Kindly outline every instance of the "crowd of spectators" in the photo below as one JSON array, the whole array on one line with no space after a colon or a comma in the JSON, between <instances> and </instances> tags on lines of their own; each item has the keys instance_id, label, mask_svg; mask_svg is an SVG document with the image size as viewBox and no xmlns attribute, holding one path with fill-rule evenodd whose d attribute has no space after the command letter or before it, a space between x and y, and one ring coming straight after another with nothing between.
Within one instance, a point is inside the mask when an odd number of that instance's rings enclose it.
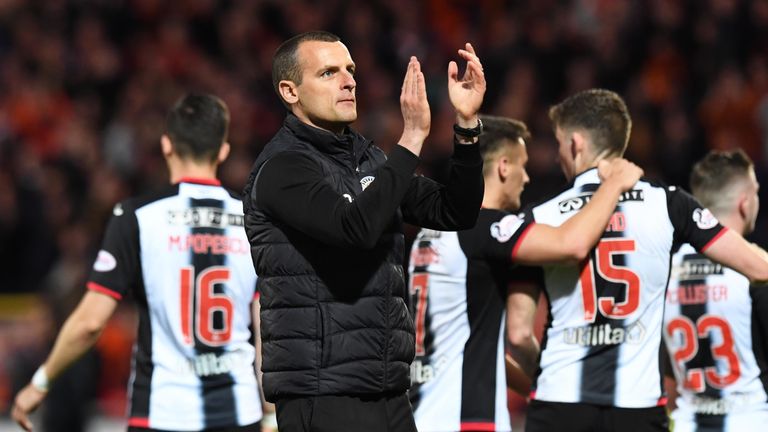
<instances>
[{"instance_id":1,"label":"crowd of spectators","mask_svg":"<svg viewBox=\"0 0 768 432\"><path fill-rule=\"evenodd\" d=\"M422 152L422 171L439 178L450 153L453 115L446 97L446 66L466 40L472 42L483 62L489 86L482 112L518 118L528 123L534 137L529 147L532 183L524 195L524 205L545 195L564 182L556 160L556 146L547 115L547 107L578 90L604 86L626 97L634 122L628 157L645 168L647 176L686 187L689 168L707 149L743 147L756 162L759 179L768 167L768 0L420 0L261 0L35 0L0 0L0 303L0 413L6 408L13 389L32 372L12 365L28 361L35 366L48 348L52 331L79 298L112 206L127 196L161 187L168 182L158 144L166 111L175 99L188 90L217 93L230 106L232 155L220 171L224 185L241 191L255 156L281 124L285 112L271 86L271 57L280 42L296 33L320 28L341 35L357 64L358 121L353 126L386 150L395 144L402 127L398 96L409 55L418 55L425 73L433 116L432 132ZM755 239L768 240L765 219L760 218ZM41 303L18 300L26 295L46 300Z\"/></svg>"}]
</instances>

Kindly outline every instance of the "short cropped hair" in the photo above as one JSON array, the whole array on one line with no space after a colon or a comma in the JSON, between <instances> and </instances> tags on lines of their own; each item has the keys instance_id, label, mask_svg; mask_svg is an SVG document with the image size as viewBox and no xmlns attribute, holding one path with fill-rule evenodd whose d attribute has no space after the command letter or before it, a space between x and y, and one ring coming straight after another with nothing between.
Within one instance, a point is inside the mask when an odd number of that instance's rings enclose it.
<instances>
[{"instance_id":1,"label":"short cropped hair","mask_svg":"<svg viewBox=\"0 0 768 432\"><path fill-rule=\"evenodd\" d=\"M520 145L520 138L525 142L531 140L531 135L525 123L514 119L499 116L481 115L480 117L483 123L483 132L479 140L479 149L484 162L483 174L487 176L493 168L492 163L494 159L503 151L507 149L509 145L514 146Z\"/></svg>"},{"instance_id":2,"label":"short cropped hair","mask_svg":"<svg viewBox=\"0 0 768 432\"><path fill-rule=\"evenodd\" d=\"M230 116L226 104L216 96L205 94L190 93L179 99L174 105L167 116L166 123L166 133L180 158L198 161L212 162L216 160L221 146L227 139Z\"/></svg>"},{"instance_id":3,"label":"short cropped hair","mask_svg":"<svg viewBox=\"0 0 768 432\"><path fill-rule=\"evenodd\" d=\"M733 201L739 192L735 186L748 179L754 167L753 161L742 149L728 151L711 151L695 164L692 170L689 181L692 192L702 205L717 213L727 212L734 203Z\"/></svg>"},{"instance_id":4,"label":"short cropped hair","mask_svg":"<svg viewBox=\"0 0 768 432\"><path fill-rule=\"evenodd\" d=\"M298 86L302 81L302 68L297 53L299 45L303 42L311 41L330 42L335 42L340 41L339 37L332 33L324 31L310 31L294 36L282 43L277 49L273 57L272 68L272 79L273 87L283 104L287 106L279 92L279 82L283 80L293 81Z\"/></svg>"},{"instance_id":5,"label":"short cropped hair","mask_svg":"<svg viewBox=\"0 0 768 432\"><path fill-rule=\"evenodd\" d=\"M607 156L622 156L626 149L631 131L632 121L624 101L617 93L603 89L590 89L575 94L549 109L549 115L554 127L563 130L583 130L589 134L595 155L605 154Z\"/></svg>"}]
</instances>

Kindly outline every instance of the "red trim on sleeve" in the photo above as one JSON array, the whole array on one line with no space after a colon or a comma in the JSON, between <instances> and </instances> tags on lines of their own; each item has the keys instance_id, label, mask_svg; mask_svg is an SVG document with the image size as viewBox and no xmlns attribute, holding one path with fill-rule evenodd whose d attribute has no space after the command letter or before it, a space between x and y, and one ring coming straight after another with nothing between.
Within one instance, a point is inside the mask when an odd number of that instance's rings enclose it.
<instances>
[{"instance_id":1,"label":"red trim on sleeve","mask_svg":"<svg viewBox=\"0 0 768 432\"><path fill-rule=\"evenodd\" d=\"M495 432L495 423L489 422L461 422L460 427L460 431L464 432L465 431L486 431Z\"/></svg>"},{"instance_id":2,"label":"red trim on sleeve","mask_svg":"<svg viewBox=\"0 0 768 432\"><path fill-rule=\"evenodd\" d=\"M87 283L86 287L90 290L101 293L116 299L117 300L122 300L122 295L115 291L92 281Z\"/></svg>"},{"instance_id":3,"label":"red trim on sleeve","mask_svg":"<svg viewBox=\"0 0 768 432\"><path fill-rule=\"evenodd\" d=\"M527 226L524 230L520 235L512 251L511 256L511 260L515 261L517 253L519 249L522 244L525 237L529 232L529 231L535 224L535 222Z\"/></svg>"},{"instance_id":4,"label":"red trim on sleeve","mask_svg":"<svg viewBox=\"0 0 768 432\"><path fill-rule=\"evenodd\" d=\"M221 186L221 182L217 179L205 178L183 177L179 181L179 183L189 183L207 185L217 186Z\"/></svg>"},{"instance_id":5,"label":"red trim on sleeve","mask_svg":"<svg viewBox=\"0 0 768 432\"><path fill-rule=\"evenodd\" d=\"M532 400L534 400L536 395L536 391L534 390L529 393L529 398Z\"/></svg>"},{"instance_id":6,"label":"red trim on sleeve","mask_svg":"<svg viewBox=\"0 0 768 432\"><path fill-rule=\"evenodd\" d=\"M665 396L661 396L663 397L660 397L657 403L657 406L666 406L668 402L668 398Z\"/></svg>"},{"instance_id":7,"label":"red trim on sleeve","mask_svg":"<svg viewBox=\"0 0 768 432\"><path fill-rule=\"evenodd\" d=\"M260 299L260 292L255 292L253 298L254 301L256 301Z\"/></svg>"},{"instance_id":8,"label":"red trim on sleeve","mask_svg":"<svg viewBox=\"0 0 768 432\"><path fill-rule=\"evenodd\" d=\"M145 417L132 417L128 419L128 426L143 428L149 428L149 419Z\"/></svg>"},{"instance_id":9,"label":"red trim on sleeve","mask_svg":"<svg viewBox=\"0 0 768 432\"><path fill-rule=\"evenodd\" d=\"M705 251L718 240L721 236L725 234L725 233L728 229L727 227L723 227L720 232L701 248L700 252L704 252Z\"/></svg>"}]
</instances>

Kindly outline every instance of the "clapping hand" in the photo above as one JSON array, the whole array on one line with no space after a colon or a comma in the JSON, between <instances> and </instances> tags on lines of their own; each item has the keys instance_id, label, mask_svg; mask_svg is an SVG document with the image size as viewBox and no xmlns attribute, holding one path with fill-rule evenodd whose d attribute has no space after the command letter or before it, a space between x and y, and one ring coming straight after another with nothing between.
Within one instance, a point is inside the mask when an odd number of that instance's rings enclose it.
<instances>
[{"instance_id":1,"label":"clapping hand","mask_svg":"<svg viewBox=\"0 0 768 432\"><path fill-rule=\"evenodd\" d=\"M467 61L466 69L460 80L458 77L458 64L454 61L449 62L448 69L448 90L450 100L456 111L458 125L465 128L474 128L477 124L477 114L481 106L486 89L486 82L482 65L471 44L466 42L465 49L459 49L458 54Z\"/></svg>"}]
</instances>

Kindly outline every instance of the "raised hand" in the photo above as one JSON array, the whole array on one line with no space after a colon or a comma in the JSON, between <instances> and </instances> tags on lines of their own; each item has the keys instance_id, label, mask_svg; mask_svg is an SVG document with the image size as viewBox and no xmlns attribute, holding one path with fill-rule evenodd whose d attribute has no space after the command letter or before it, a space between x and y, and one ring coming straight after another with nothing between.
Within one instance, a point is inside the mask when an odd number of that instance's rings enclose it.
<instances>
[{"instance_id":1,"label":"raised hand","mask_svg":"<svg viewBox=\"0 0 768 432\"><path fill-rule=\"evenodd\" d=\"M598 173L601 179L605 183L612 183L616 185L623 191L630 190L637 182L643 174L643 169L628 160L621 158L616 158L609 161L604 159L598 163Z\"/></svg>"},{"instance_id":2,"label":"raised hand","mask_svg":"<svg viewBox=\"0 0 768 432\"><path fill-rule=\"evenodd\" d=\"M426 93L425 79L420 67L420 63L416 57L412 56L408 65L401 91L400 100L401 110L404 121L404 131L398 143L405 147L413 153L419 155L424 141L429 134L431 123L431 115Z\"/></svg>"},{"instance_id":3,"label":"raised hand","mask_svg":"<svg viewBox=\"0 0 768 432\"><path fill-rule=\"evenodd\" d=\"M471 128L475 127L477 123L476 117L482 103L486 88L486 83L482 65L471 44L466 42L465 49L459 49L458 52L461 57L467 61L466 69L464 74L459 80L458 75L458 64L454 61L449 62L448 69L448 86L449 98L457 113L457 124L462 127Z\"/></svg>"}]
</instances>

